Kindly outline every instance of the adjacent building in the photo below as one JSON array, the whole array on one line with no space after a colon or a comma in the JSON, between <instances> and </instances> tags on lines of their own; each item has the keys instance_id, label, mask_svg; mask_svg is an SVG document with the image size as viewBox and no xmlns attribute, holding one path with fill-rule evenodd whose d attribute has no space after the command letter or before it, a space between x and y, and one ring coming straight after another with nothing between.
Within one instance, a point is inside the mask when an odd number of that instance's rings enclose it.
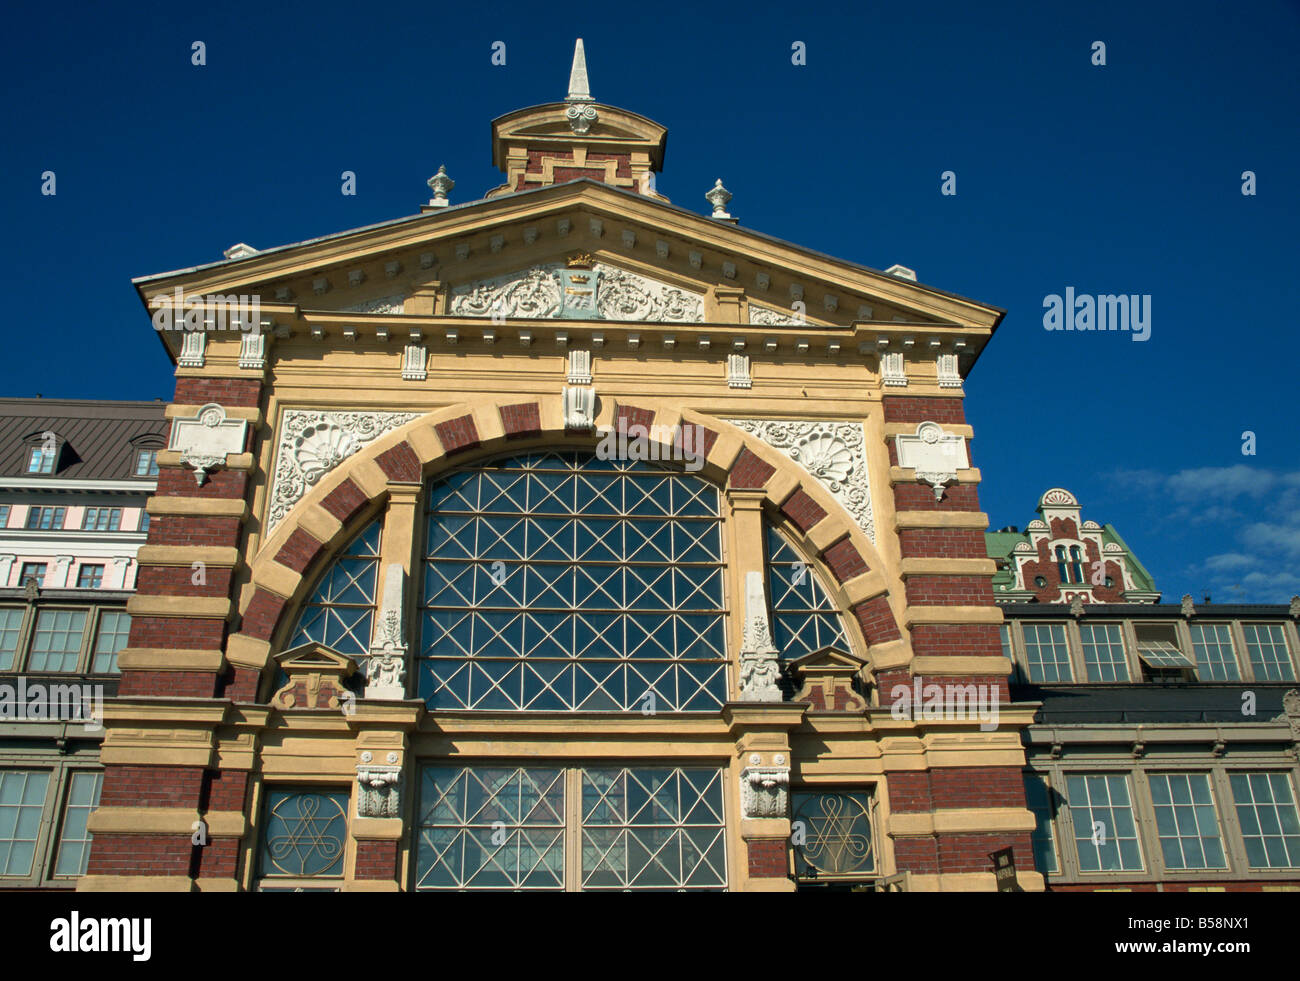
<instances>
[{"instance_id":1,"label":"adjacent building","mask_svg":"<svg viewBox=\"0 0 1300 981\"><path fill-rule=\"evenodd\" d=\"M117 693L117 653L126 645L130 624L126 603L136 584L138 550L146 539L149 518L144 505L157 484L157 455L167 440L162 402L116 402L0 398L0 889L71 888L86 868L90 841L86 819L99 797L103 777L99 756L103 701Z\"/></svg>"},{"instance_id":2,"label":"adjacent building","mask_svg":"<svg viewBox=\"0 0 1300 981\"><path fill-rule=\"evenodd\" d=\"M1186 595L1178 605L1162 604L1149 575L1112 527L1080 520L1078 500L1062 487L1046 491L1024 536L1011 529L986 535L989 555L1000 565L993 587L1005 616L1003 646L1015 666L1010 692L1017 703L1037 703L1033 724L1024 729L1027 799L1038 820L1033 838L1035 863L1051 890L1142 891L1300 891L1300 815L1297 810L1297 739L1300 735L1300 694L1297 690L1300 598L1285 606L1196 603Z\"/></svg>"}]
</instances>

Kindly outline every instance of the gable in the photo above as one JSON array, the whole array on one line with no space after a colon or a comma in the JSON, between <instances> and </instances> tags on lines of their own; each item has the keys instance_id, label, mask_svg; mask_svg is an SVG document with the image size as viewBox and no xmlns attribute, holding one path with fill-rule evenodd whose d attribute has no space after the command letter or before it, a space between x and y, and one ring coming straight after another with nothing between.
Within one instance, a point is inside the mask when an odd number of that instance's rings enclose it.
<instances>
[{"instance_id":1,"label":"gable","mask_svg":"<svg viewBox=\"0 0 1300 981\"><path fill-rule=\"evenodd\" d=\"M135 280L144 303L179 287L187 294L254 294L266 304L289 304L301 310L418 315L449 315L453 298L496 289L538 267L551 271L573 253L588 253L626 286L660 297L667 290L680 290L684 302L704 295L702 322L749 322L766 325L850 326L855 323L947 325L990 333L1003 311L903 279L834 259L649 198L584 179L489 199L188 270ZM719 315L714 301L739 304L744 297L749 320ZM164 338L179 349L177 337ZM626 317L635 320L635 303Z\"/></svg>"}]
</instances>

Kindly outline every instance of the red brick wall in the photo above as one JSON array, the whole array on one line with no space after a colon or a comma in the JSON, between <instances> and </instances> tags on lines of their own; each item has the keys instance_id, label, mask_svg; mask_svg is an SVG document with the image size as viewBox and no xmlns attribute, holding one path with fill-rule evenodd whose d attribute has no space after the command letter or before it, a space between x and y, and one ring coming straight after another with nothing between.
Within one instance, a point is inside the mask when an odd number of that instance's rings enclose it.
<instances>
[{"instance_id":1,"label":"red brick wall","mask_svg":"<svg viewBox=\"0 0 1300 981\"><path fill-rule=\"evenodd\" d=\"M748 867L750 878L786 878L789 873L785 838L756 838L747 840Z\"/></svg>"},{"instance_id":2,"label":"red brick wall","mask_svg":"<svg viewBox=\"0 0 1300 981\"><path fill-rule=\"evenodd\" d=\"M360 840L357 844L355 875L356 879L377 880L389 880L397 878L398 842L389 840Z\"/></svg>"}]
</instances>

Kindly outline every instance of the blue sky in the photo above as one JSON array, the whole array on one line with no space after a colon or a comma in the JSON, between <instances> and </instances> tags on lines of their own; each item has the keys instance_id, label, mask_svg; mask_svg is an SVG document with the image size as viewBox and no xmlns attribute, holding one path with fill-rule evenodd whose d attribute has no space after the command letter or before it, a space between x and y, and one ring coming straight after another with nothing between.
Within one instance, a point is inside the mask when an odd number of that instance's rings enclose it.
<instances>
[{"instance_id":1,"label":"blue sky","mask_svg":"<svg viewBox=\"0 0 1300 981\"><path fill-rule=\"evenodd\" d=\"M861 6L757 3L720 10L694 5L569 8L535 5L381 4L26 4L9 11L2 45L5 92L0 169L0 269L8 288L0 393L29 396L169 398L172 372L129 279L215 259L237 240L264 248L413 213L429 196L423 181L445 163L463 202L500 183L489 157L489 120L515 108L563 98L574 36L584 36L594 97L645 114L669 127L668 157L657 187L677 204L706 211L703 193L721 176L742 225L881 269L902 262L929 284L1005 308L1009 314L966 385L983 503L994 527L1026 524L1042 491L1061 484L1081 497L1085 517L1115 524L1173 602L1185 591L1223 601L1279 602L1300 591L1300 459L1295 436L1297 261L1300 8L1295 2L1020 4L916 3ZM1151 295L1152 337L1043 330L1043 297L1065 291ZM339 194L341 171L357 173L357 196ZM940 195L942 171L957 173L957 195ZM57 195L39 194L43 171L56 172ZM1258 194L1242 195L1242 171L1255 171ZM1091 44L1106 42L1106 66L1091 65ZM806 43L807 65L791 65L792 42ZM492 42L506 43L506 66L491 65ZM207 65L191 65L193 41L206 44ZM1242 456L1242 432L1255 433L1257 454Z\"/></svg>"}]
</instances>

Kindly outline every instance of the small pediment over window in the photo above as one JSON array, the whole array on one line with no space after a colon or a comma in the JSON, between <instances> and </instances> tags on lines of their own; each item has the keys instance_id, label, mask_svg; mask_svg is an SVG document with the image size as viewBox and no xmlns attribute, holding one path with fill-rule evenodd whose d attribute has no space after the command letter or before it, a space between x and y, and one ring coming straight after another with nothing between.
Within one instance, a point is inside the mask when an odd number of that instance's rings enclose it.
<instances>
[{"instance_id":1,"label":"small pediment over window","mask_svg":"<svg viewBox=\"0 0 1300 981\"><path fill-rule=\"evenodd\" d=\"M277 654L275 659L287 679L272 698L272 705L282 710L299 709L323 709L344 710L354 697L346 685L346 680L356 672L357 666L355 660L318 642L311 642Z\"/></svg>"},{"instance_id":2,"label":"small pediment over window","mask_svg":"<svg viewBox=\"0 0 1300 981\"><path fill-rule=\"evenodd\" d=\"M788 662L788 669L802 686L794 700L812 703L813 711L862 712L868 707L861 676L867 662L837 647L824 647Z\"/></svg>"}]
</instances>

